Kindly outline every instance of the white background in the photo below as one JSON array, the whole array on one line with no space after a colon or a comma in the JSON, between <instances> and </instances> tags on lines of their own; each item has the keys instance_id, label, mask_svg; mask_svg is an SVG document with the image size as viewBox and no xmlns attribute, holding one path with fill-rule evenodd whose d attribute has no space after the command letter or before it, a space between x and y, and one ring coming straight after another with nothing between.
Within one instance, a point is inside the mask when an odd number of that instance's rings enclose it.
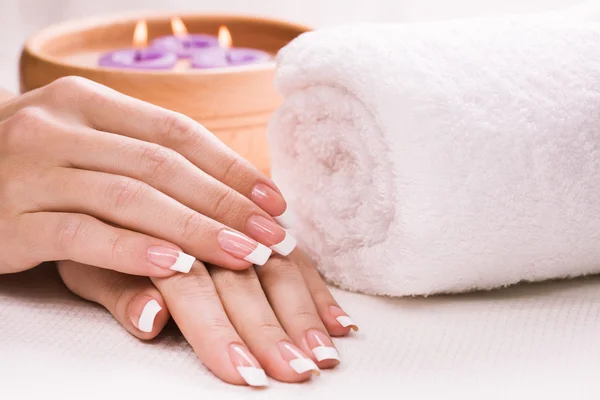
<instances>
[{"instance_id":1,"label":"white background","mask_svg":"<svg viewBox=\"0 0 600 400\"><path fill-rule=\"evenodd\" d=\"M208 12L228 11L278 17L317 27L353 22L370 22L374 21L393 22L427 21L475 15L487 15L505 13L534 12L578 3L581 0L95 0L91 1L77 0L0 0L0 85L13 90L17 89L17 61L20 48L28 36L46 26L63 20L100 14L106 14L137 10L149 11L160 10Z\"/></svg>"}]
</instances>

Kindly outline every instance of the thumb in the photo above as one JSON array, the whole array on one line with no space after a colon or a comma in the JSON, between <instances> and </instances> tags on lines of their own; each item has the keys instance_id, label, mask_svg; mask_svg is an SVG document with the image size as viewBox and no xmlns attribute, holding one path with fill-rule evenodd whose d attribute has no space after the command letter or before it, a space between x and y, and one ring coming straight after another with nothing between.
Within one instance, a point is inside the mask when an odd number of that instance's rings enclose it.
<instances>
[{"instance_id":1,"label":"thumb","mask_svg":"<svg viewBox=\"0 0 600 400\"><path fill-rule=\"evenodd\" d=\"M129 275L112 270L95 267L70 261L60 261L58 265L58 271L64 283L72 292L81 297L104 306L128 332L141 339L148 340L157 336L169 320L170 316L162 296L156 287L152 284L151 280L145 277Z\"/></svg>"}]
</instances>

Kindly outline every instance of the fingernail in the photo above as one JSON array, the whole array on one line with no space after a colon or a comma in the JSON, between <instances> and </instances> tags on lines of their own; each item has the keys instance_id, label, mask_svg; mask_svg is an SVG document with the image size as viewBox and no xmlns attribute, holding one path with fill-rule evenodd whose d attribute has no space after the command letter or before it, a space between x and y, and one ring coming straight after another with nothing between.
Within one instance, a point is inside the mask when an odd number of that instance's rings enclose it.
<instances>
[{"instance_id":1,"label":"fingernail","mask_svg":"<svg viewBox=\"0 0 600 400\"><path fill-rule=\"evenodd\" d=\"M218 239L219 243L224 250L233 256L237 258L243 259L255 265L264 265L271 255L272 251L265 246L255 241L240 233L226 229L222 229L218 234Z\"/></svg>"},{"instance_id":2,"label":"fingernail","mask_svg":"<svg viewBox=\"0 0 600 400\"><path fill-rule=\"evenodd\" d=\"M293 216L289 208L286 208L286 209L282 214L278 216L274 216L274 219L283 227L287 229L291 228L293 225L293 220L294 222Z\"/></svg>"},{"instance_id":3,"label":"fingernail","mask_svg":"<svg viewBox=\"0 0 600 400\"><path fill-rule=\"evenodd\" d=\"M137 325L132 318L132 322L140 331L147 332L152 332L153 328L154 321L157 314L163 309L156 300L152 299L144 305L144 306L138 320Z\"/></svg>"},{"instance_id":4,"label":"fingernail","mask_svg":"<svg viewBox=\"0 0 600 400\"><path fill-rule=\"evenodd\" d=\"M297 243L295 238L277 224L261 216L255 215L249 219L247 228L249 232L248 233L255 239L269 246L274 251L283 256L289 255L294 249Z\"/></svg>"},{"instance_id":5,"label":"fingernail","mask_svg":"<svg viewBox=\"0 0 600 400\"><path fill-rule=\"evenodd\" d=\"M314 355L318 361L331 360L335 360L339 362L340 358L339 354L337 350L334 346L331 340L328 336L321 332L315 329L310 329L312 330L307 331L307 343Z\"/></svg>"},{"instance_id":6,"label":"fingernail","mask_svg":"<svg viewBox=\"0 0 600 400\"><path fill-rule=\"evenodd\" d=\"M191 269L196 259L192 256L176 250L164 247L155 246L148 249L148 259L157 266L163 268L184 273L188 273Z\"/></svg>"},{"instance_id":7,"label":"fingernail","mask_svg":"<svg viewBox=\"0 0 600 400\"><path fill-rule=\"evenodd\" d=\"M297 242L295 238L290 233L286 231L284 239L281 242L270 247L273 250L283 256L287 256L296 248Z\"/></svg>"},{"instance_id":8,"label":"fingernail","mask_svg":"<svg viewBox=\"0 0 600 400\"><path fill-rule=\"evenodd\" d=\"M229 346L229 354L232 362L241 376L248 385L258 387L268 386L268 380L264 370L260 366L258 362L244 346L234 343Z\"/></svg>"},{"instance_id":9,"label":"fingernail","mask_svg":"<svg viewBox=\"0 0 600 400\"><path fill-rule=\"evenodd\" d=\"M285 228L290 228L289 222L290 224L289 216L286 216L287 209L287 205L281 194L265 184L260 183L254 186L250 196L253 202L275 218L279 224Z\"/></svg>"},{"instance_id":10,"label":"fingernail","mask_svg":"<svg viewBox=\"0 0 600 400\"><path fill-rule=\"evenodd\" d=\"M343 328L350 327L353 331L358 331L359 329L358 327L348 315L340 308L336 306L329 306L330 313L338 322Z\"/></svg>"},{"instance_id":11,"label":"fingernail","mask_svg":"<svg viewBox=\"0 0 600 400\"><path fill-rule=\"evenodd\" d=\"M278 344L278 348L280 353L282 357L290 366L296 373L301 374L311 371L310 372L316 375L320 375L320 370L316 364L309 358L304 355L300 349L288 342L283 341Z\"/></svg>"}]
</instances>

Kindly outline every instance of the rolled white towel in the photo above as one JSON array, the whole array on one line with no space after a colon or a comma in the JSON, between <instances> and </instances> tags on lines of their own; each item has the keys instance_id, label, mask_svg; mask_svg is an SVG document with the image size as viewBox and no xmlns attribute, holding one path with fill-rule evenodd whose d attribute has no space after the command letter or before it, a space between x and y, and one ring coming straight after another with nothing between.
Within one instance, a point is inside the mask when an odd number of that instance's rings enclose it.
<instances>
[{"instance_id":1,"label":"rolled white towel","mask_svg":"<svg viewBox=\"0 0 600 400\"><path fill-rule=\"evenodd\" d=\"M325 277L344 288L374 294L403 296L487 289L527 281L576 276L600 272L600 25L585 22L527 17L508 17L403 25L355 25L316 31L301 36L279 53L276 83L285 101L273 117L269 130L274 179L279 184L296 216L295 230L303 247L312 255Z\"/></svg>"}]
</instances>

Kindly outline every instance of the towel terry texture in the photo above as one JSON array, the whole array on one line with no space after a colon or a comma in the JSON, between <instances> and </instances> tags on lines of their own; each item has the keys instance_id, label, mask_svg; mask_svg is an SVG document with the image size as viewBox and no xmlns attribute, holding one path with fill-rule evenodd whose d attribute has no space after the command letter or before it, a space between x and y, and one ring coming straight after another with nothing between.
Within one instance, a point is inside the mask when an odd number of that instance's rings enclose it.
<instances>
[{"instance_id":1,"label":"towel terry texture","mask_svg":"<svg viewBox=\"0 0 600 400\"><path fill-rule=\"evenodd\" d=\"M295 231L303 247L309 251L328 280L344 288L373 294L403 296L487 289L516 283L582 275L600 272L600 26L590 22L515 16L405 25L356 25L321 30L302 35L279 53L276 83L285 100L271 121L269 131L274 177L296 215Z\"/></svg>"}]
</instances>

